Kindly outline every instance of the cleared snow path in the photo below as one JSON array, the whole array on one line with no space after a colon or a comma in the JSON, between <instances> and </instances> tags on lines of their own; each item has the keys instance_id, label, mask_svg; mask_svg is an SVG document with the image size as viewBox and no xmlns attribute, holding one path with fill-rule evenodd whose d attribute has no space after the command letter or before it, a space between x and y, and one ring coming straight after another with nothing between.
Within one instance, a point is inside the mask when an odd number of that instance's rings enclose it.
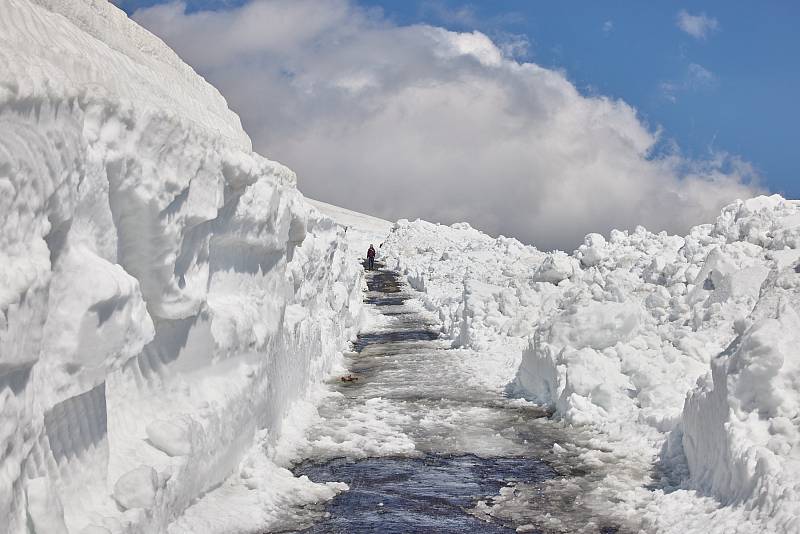
<instances>
[{"instance_id":1,"label":"cleared snow path","mask_svg":"<svg viewBox=\"0 0 800 534\"><path fill-rule=\"evenodd\" d=\"M615 522L592 513L580 494L602 475L579 464L576 443L589 438L569 431L550 421L542 411L526 401L509 398L491 370L493 359L488 353L450 349L450 343L438 339L436 318L425 312L395 272L381 269L367 274L368 291L365 301L380 319L375 330L361 334L346 364L355 381L337 380L332 386L335 391L318 409L320 418L308 429L295 459L295 475L306 475L315 482L345 482L351 488L328 502L304 507L290 514L299 520L287 530L310 532L514 532L622 532Z\"/></svg>"}]
</instances>

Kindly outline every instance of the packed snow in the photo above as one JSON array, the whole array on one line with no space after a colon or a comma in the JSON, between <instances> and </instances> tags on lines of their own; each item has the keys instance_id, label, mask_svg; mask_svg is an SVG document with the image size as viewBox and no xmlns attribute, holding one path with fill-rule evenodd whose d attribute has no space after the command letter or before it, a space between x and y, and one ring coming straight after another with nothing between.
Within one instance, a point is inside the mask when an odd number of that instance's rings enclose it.
<instances>
[{"instance_id":1,"label":"packed snow","mask_svg":"<svg viewBox=\"0 0 800 534\"><path fill-rule=\"evenodd\" d=\"M422 383L427 377L519 398L520 406L544 405L559 424L590 433L585 443L555 443L547 455L574 455L606 475L581 488L586 504L616 515L624 526L649 532L799 532L800 523L800 203L775 196L739 201L723 209L715 222L694 227L685 237L635 230L588 235L575 252L543 252L509 237L490 237L464 223L446 226L421 221L392 223L303 198L290 170L257 154L223 97L164 45L105 0L3 0L0 9L0 371L0 533L252 532L287 524L287 514L347 490L343 483L317 484L286 469L304 456L414 454L422 443L403 426L411 415L380 395L327 420L320 414L337 399L323 381L342 370L348 343L365 324L378 329L382 320L362 304L363 272L359 263L369 243L378 247L378 260L401 272L416 293L410 302L449 342L452 374L419 359L414 370ZM508 447L496 420L475 409L465 414L442 406L420 415L431 451ZM475 509L493 517L518 513L523 501L509 491ZM471 432L477 421L496 432L496 441Z\"/></svg>"},{"instance_id":2,"label":"packed snow","mask_svg":"<svg viewBox=\"0 0 800 534\"><path fill-rule=\"evenodd\" d=\"M508 392L550 407L555 417L577 427L590 426L599 432L595 444L583 453L584 460L617 465L594 491L598 507L612 500L619 516L631 518L633 528L669 532L797 532L800 528L800 383L798 342L800 302L800 203L773 196L740 201L725 208L714 223L696 226L685 237L651 233L641 227L632 232L613 231L608 238L592 233L572 255L558 251L545 253L506 237L492 238L462 223L448 227L420 221L398 221L386 243L391 265L404 272L413 287L425 292L423 303L440 317L442 329L454 345L480 350L522 350L520 366Z\"/></svg>"}]
</instances>

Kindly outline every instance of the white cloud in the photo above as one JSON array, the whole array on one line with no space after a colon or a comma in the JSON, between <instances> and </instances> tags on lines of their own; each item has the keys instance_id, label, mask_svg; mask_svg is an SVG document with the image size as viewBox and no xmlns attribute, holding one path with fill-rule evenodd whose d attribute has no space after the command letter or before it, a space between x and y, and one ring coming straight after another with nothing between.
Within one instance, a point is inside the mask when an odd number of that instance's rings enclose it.
<instances>
[{"instance_id":1,"label":"white cloud","mask_svg":"<svg viewBox=\"0 0 800 534\"><path fill-rule=\"evenodd\" d=\"M503 11L490 15L478 12L472 4L464 4L456 6L450 6L443 0L423 0L419 5L418 12L421 18L428 20L432 20L445 25L449 28L492 30L497 30L505 26L525 23L526 17L517 11Z\"/></svg>"},{"instance_id":2,"label":"white cloud","mask_svg":"<svg viewBox=\"0 0 800 534\"><path fill-rule=\"evenodd\" d=\"M530 53L531 42L527 36L522 34L516 34L504 32L499 32L493 35L494 43L501 51L503 57L522 59L528 57Z\"/></svg>"},{"instance_id":3,"label":"white cloud","mask_svg":"<svg viewBox=\"0 0 800 534\"><path fill-rule=\"evenodd\" d=\"M606 21L605 21L602 27L602 29L603 33L607 35L608 34L612 32L614 28L614 24L612 20L608 20Z\"/></svg>"},{"instance_id":4,"label":"white cloud","mask_svg":"<svg viewBox=\"0 0 800 534\"><path fill-rule=\"evenodd\" d=\"M446 222L466 220L489 232L512 235L544 247L574 247L585 233L644 224L654 229L684 231L690 225L711 218L722 203L753 193L740 179L748 173L746 166L731 166L730 158L698 164L677 155L653 156L660 135L642 123L633 108L620 100L584 96L559 72L516 61L481 32L458 33L426 25L397 26L347 0L260 0L232 10L186 14L180 2L137 11L134 18L160 36L223 92L250 134L258 151L291 166L298 173L301 190L311 197L390 218L419 217Z\"/></svg>"},{"instance_id":5,"label":"white cloud","mask_svg":"<svg viewBox=\"0 0 800 534\"><path fill-rule=\"evenodd\" d=\"M672 102L677 102L677 95L682 92L689 92L710 91L715 89L718 85L718 79L715 74L701 65L694 63L690 63L687 68L683 78L677 81L668 81L660 83L660 88L663 96L668 100Z\"/></svg>"},{"instance_id":6,"label":"white cloud","mask_svg":"<svg viewBox=\"0 0 800 534\"><path fill-rule=\"evenodd\" d=\"M716 75L701 65L694 63L690 63L687 68L687 80L691 87L696 88L707 88L716 86L717 82L717 78Z\"/></svg>"},{"instance_id":7,"label":"white cloud","mask_svg":"<svg viewBox=\"0 0 800 534\"><path fill-rule=\"evenodd\" d=\"M717 19L706 15L704 12L697 15L692 15L682 9L677 16L677 26L683 31L693 37L699 39L705 39L711 33L717 30L719 26Z\"/></svg>"},{"instance_id":8,"label":"white cloud","mask_svg":"<svg viewBox=\"0 0 800 534\"><path fill-rule=\"evenodd\" d=\"M441 0L426 0L420 4L420 11L423 16L429 16L449 25L456 25L473 28L479 24L479 17L477 16L473 7L469 5L464 5L453 8L449 7Z\"/></svg>"}]
</instances>

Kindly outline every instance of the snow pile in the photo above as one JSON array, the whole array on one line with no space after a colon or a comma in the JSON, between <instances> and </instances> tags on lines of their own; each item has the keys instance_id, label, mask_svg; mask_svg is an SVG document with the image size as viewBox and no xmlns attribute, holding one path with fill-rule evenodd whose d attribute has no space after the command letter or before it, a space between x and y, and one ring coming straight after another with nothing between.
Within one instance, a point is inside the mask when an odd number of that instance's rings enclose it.
<instances>
[{"instance_id":1,"label":"snow pile","mask_svg":"<svg viewBox=\"0 0 800 534\"><path fill-rule=\"evenodd\" d=\"M342 229L303 200L291 171L252 152L249 139L219 93L198 76L170 50L105 0L66 2L58 0L5 0L0 5L0 261L0 505L0 532L163 532L198 497L227 479L251 447L259 428L259 448L277 440L285 415L339 360L339 351L355 330L360 308L361 270L349 260Z\"/></svg>"},{"instance_id":2,"label":"snow pile","mask_svg":"<svg viewBox=\"0 0 800 534\"><path fill-rule=\"evenodd\" d=\"M548 299L556 291L553 285L532 279L530 273L542 265L548 256L533 247L524 245L515 239L503 237L493 238L463 223L445 226L419 220L412 222L401 220L394 227L382 249L388 266L398 269L405 274L411 286L421 292L424 306L429 310L438 313L443 332L454 340L454 345L479 350L486 349L515 340L521 342L530 333L542 314L549 308Z\"/></svg>"},{"instance_id":3,"label":"snow pile","mask_svg":"<svg viewBox=\"0 0 800 534\"><path fill-rule=\"evenodd\" d=\"M736 325L740 333L725 351L712 361L711 372L699 380L697 386L687 397L683 413L683 446L693 482L703 490L717 497L725 504L744 504L745 509L763 512L769 516L769 526L772 531L793 532L800 530L800 370L800 258L800 204L776 201L771 205L743 204L735 214L729 209L718 222L717 228L732 238L739 238L763 247L765 257L771 258L774 267L761 289L757 303L748 317Z\"/></svg>"},{"instance_id":4,"label":"snow pile","mask_svg":"<svg viewBox=\"0 0 800 534\"><path fill-rule=\"evenodd\" d=\"M502 237L494 239L464 225L438 226L420 221L398 223L387 242L390 255L416 288L426 292L426 305L439 312L446 332L456 344L479 349L496 346L525 348L512 391L550 407L568 424L592 425L602 432L595 451L586 452L586 460L617 462L620 457L636 458L667 473L667 479L682 478L684 486L712 496L725 505L742 505L745 515L784 533L797 530L800 454L797 323L800 276L800 203L775 196L740 201L725 208L715 223L695 227L684 237L650 233L641 227L632 232L613 231L608 239L592 233L572 256L561 252L543 253ZM648 508L642 499L683 499L684 493L635 492L621 495L615 495L633 507ZM737 528L735 522L719 520L718 531ZM650 477L643 471L639 481L646 484Z\"/></svg>"}]
</instances>

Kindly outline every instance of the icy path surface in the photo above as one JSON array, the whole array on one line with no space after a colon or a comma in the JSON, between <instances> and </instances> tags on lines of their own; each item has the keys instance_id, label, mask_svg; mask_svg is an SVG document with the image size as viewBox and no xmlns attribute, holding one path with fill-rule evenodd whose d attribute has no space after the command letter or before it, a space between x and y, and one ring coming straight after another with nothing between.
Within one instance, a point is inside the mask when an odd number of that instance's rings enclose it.
<instances>
[{"instance_id":1,"label":"icy path surface","mask_svg":"<svg viewBox=\"0 0 800 534\"><path fill-rule=\"evenodd\" d=\"M622 532L618 523L594 513L581 496L585 488L602 475L579 464L576 443L587 438L554 424L534 405L506 396L500 361L504 355L449 349L449 343L438 339L436 320L413 299L414 292L402 284L394 272L381 269L368 274L367 305L380 316L377 328L361 335L347 362L352 381L337 379L332 396L320 406L317 422L308 429L295 461L295 475L305 475L315 482L346 482L350 488L329 502L308 506L292 515L301 519L287 530L311 532L594 532Z\"/></svg>"}]
</instances>

